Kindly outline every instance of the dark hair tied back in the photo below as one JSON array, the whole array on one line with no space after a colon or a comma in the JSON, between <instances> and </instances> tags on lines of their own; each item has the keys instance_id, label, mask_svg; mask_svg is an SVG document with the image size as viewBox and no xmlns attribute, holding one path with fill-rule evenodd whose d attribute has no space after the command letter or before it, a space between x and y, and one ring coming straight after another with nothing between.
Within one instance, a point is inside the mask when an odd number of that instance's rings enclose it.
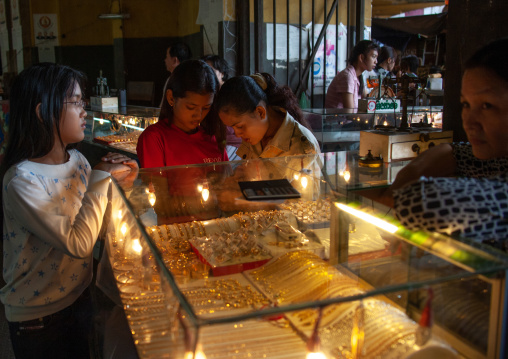
<instances>
[{"instance_id":1,"label":"dark hair tied back","mask_svg":"<svg viewBox=\"0 0 508 359\"><path fill-rule=\"evenodd\" d=\"M233 111L240 115L246 113L250 113L254 111L258 105L262 102L276 110L281 109L285 110L297 121L305 125L306 123L296 97L289 86L283 85L279 85L273 77L267 73L257 73L250 76L240 76L234 77L224 83L217 98L216 103L217 111L222 111L226 112Z\"/></svg>"}]
</instances>

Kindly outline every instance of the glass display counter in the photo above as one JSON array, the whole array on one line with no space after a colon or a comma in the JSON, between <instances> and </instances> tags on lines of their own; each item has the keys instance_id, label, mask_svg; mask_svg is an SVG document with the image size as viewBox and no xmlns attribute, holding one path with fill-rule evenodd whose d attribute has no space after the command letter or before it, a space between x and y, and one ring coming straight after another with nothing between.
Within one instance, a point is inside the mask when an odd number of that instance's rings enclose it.
<instances>
[{"instance_id":1,"label":"glass display counter","mask_svg":"<svg viewBox=\"0 0 508 359\"><path fill-rule=\"evenodd\" d=\"M322 152L332 152L344 150L357 150L359 145L360 137L360 131L365 130L372 130L379 126L383 126L389 128L400 126L402 116L401 112L363 112L349 113L342 109L332 109L313 108L302 110L306 119L311 127L314 134L321 145ZM428 131L439 131L442 126L442 118L443 106L408 106L407 112L409 125L418 128L425 124Z\"/></svg>"},{"instance_id":2,"label":"glass display counter","mask_svg":"<svg viewBox=\"0 0 508 359\"><path fill-rule=\"evenodd\" d=\"M88 135L86 139L90 142L94 142L118 150L131 154L136 154L136 147L139 136L146 127L157 122L159 113L159 108L144 107L136 106L127 106L108 109L104 109L100 111L96 110L87 109Z\"/></svg>"},{"instance_id":3,"label":"glass display counter","mask_svg":"<svg viewBox=\"0 0 508 359\"><path fill-rule=\"evenodd\" d=\"M140 358L425 358L495 358L504 356L503 325L506 311L504 282L508 261L506 255L489 247L434 234L409 232L396 223L387 209L352 194L358 188L369 186L370 177L353 168L355 153L326 153L318 156L302 156L140 170L134 186L125 191L113 184L110 216L106 226L105 259L109 261L116 286ZM248 201L241 189L245 182L256 187L256 193L271 199ZM267 180L285 179L300 194L299 198L283 199L287 186ZM390 184L386 172L373 180L373 185ZM352 172L349 181L344 176L346 170Z\"/></svg>"}]
</instances>

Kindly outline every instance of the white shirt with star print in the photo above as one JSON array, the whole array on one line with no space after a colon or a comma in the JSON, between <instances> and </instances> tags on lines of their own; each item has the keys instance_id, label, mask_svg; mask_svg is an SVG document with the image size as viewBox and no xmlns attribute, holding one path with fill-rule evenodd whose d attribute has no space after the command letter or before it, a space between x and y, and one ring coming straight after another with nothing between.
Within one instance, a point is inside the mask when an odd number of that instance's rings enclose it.
<instances>
[{"instance_id":1,"label":"white shirt with star print","mask_svg":"<svg viewBox=\"0 0 508 359\"><path fill-rule=\"evenodd\" d=\"M104 213L108 202L109 173L103 171L91 170L90 165L84 156L77 150L71 150L69 161L60 165L41 164L25 160L12 167L6 172L3 182L3 208L4 212L3 233L3 276L6 284L0 291L0 298L5 306L6 317L10 321L20 321L31 320L55 313L71 305L90 284L92 276L92 251L100 230Z\"/></svg>"}]
</instances>

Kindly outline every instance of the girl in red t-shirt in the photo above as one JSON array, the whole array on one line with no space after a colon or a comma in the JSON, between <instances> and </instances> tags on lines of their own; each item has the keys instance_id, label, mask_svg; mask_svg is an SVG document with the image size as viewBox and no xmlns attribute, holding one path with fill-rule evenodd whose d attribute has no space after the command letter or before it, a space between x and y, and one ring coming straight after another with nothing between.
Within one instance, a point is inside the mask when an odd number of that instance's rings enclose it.
<instances>
[{"instance_id":1,"label":"girl in red t-shirt","mask_svg":"<svg viewBox=\"0 0 508 359\"><path fill-rule=\"evenodd\" d=\"M138 140L137 152L141 168L157 168L153 170L142 171L141 176L155 194L157 199L154 206L160 224L214 218L218 216L218 208L212 195L208 201L202 201L198 187L208 183L208 177L215 175L210 172L219 171L224 166L173 167L186 165L229 161L225 148L226 129L212 107L215 96L219 89L219 83L213 69L201 60L187 60L177 66L169 79L158 122L145 129ZM159 167L174 166L166 171L158 171Z\"/></svg>"},{"instance_id":2,"label":"girl in red t-shirt","mask_svg":"<svg viewBox=\"0 0 508 359\"><path fill-rule=\"evenodd\" d=\"M204 62L199 60L189 60L181 63L173 72L168 83L158 122L145 129L139 138L137 146L137 153L141 168L147 168L229 161L225 149L225 142L226 130L216 113L212 108L215 95L219 88L218 80L212 68Z\"/></svg>"}]
</instances>

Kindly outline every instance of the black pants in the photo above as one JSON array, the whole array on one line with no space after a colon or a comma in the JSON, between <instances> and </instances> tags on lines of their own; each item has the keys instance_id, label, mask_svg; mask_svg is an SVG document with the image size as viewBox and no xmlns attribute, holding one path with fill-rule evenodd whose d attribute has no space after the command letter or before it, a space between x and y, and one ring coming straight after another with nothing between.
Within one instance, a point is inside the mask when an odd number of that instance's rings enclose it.
<instances>
[{"instance_id":1,"label":"black pants","mask_svg":"<svg viewBox=\"0 0 508 359\"><path fill-rule=\"evenodd\" d=\"M86 289L80 297L70 306L58 312L38 319L20 322L8 322L12 346L16 359L34 358L77 359L90 359L90 352L89 339L91 331L93 310L92 301L89 289Z\"/></svg>"}]
</instances>

